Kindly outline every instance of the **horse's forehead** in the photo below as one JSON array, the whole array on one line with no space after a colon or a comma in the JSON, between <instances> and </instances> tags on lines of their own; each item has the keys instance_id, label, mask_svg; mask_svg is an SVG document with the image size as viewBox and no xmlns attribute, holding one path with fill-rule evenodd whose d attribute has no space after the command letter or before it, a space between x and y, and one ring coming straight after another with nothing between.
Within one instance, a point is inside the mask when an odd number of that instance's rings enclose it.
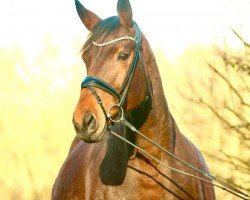
<instances>
[{"instance_id":1,"label":"horse's forehead","mask_svg":"<svg viewBox=\"0 0 250 200\"><path fill-rule=\"evenodd\" d=\"M133 28L129 28L121 26L118 30L119 34L118 32L119 36L121 34L126 34L130 36L134 36L135 30Z\"/></svg>"},{"instance_id":2,"label":"horse's forehead","mask_svg":"<svg viewBox=\"0 0 250 200\"><path fill-rule=\"evenodd\" d=\"M113 39L123 36L129 36L133 37L134 36L134 32L135 32L133 28L129 28L122 26L118 26L118 28L107 34L103 34L102 37L107 38Z\"/></svg>"}]
</instances>

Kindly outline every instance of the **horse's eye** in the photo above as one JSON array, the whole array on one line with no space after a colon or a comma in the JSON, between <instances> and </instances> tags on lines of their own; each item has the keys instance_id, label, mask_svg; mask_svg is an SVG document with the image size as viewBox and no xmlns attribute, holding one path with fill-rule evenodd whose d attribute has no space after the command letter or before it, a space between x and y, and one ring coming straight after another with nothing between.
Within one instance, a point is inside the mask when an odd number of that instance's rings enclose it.
<instances>
[{"instance_id":1,"label":"horse's eye","mask_svg":"<svg viewBox=\"0 0 250 200\"><path fill-rule=\"evenodd\" d=\"M129 57L129 53L125 52L121 52L118 57L118 60L126 61L128 58Z\"/></svg>"}]
</instances>

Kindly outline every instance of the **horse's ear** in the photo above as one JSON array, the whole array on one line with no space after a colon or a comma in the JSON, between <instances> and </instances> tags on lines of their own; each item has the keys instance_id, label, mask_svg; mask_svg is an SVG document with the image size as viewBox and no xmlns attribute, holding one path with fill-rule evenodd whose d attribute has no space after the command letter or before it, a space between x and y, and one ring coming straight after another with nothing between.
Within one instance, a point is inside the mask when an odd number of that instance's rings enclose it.
<instances>
[{"instance_id":1,"label":"horse's ear","mask_svg":"<svg viewBox=\"0 0 250 200\"><path fill-rule=\"evenodd\" d=\"M101 19L95 14L87 9L77 0L75 0L75 4L77 12L81 20L86 27L89 31L93 31L94 28L97 23L101 21Z\"/></svg>"},{"instance_id":2,"label":"horse's ear","mask_svg":"<svg viewBox=\"0 0 250 200\"><path fill-rule=\"evenodd\" d=\"M117 9L118 14L120 19L120 23L123 25L127 27L132 27L133 25L132 12L131 5L129 1L130 0L118 0Z\"/></svg>"}]
</instances>

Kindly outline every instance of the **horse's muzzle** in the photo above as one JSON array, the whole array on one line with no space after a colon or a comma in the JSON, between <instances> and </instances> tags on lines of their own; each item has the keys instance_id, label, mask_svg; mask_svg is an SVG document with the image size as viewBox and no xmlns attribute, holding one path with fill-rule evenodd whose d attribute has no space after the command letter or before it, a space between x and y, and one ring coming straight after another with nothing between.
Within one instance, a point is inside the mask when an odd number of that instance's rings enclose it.
<instances>
[{"instance_id":1,"label":"horse's muzzle","mask_svg":"<svg viewBox=\"0 0 250 200\"><path fill-rule=\"evenodd\" d=\"M103 135L104 130L103 130L99 133L98 134L98 129L99 125L94 115L90 113L88 113L83 116L81 124L79 124L75 121L74 116L72 121L76 132L77 136L84 141L90 143L98 142L102 139L104 134Z\"/></svg>"}]
</instances>

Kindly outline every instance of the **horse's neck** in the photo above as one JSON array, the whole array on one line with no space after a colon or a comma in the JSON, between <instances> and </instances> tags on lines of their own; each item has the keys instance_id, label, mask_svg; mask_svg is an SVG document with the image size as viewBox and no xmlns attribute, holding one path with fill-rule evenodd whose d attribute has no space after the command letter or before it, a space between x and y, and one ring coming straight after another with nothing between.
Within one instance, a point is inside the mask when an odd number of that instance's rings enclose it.
<instances>
[{"instance_id":1,"label":"horse's neck","mask_svg":"<svg viewBox=\"0 0 250 200\"><path fill-rule=\"evenodd\" d=\"M168 150L173 151L174 141L174 122L168 107L166 99L164 93L160 75L155 58L147 42L144 39L144 44L142 47L145 51L142 52L145 63L145 67L148 72L152 86L152 108L149 113L147 119L140 129L141 132ZM154 149L154 148L151 144L140 137L137 137L137 141L138 145L142 147L143 149L148 150L152 153L152 152L156 152L156 154L159 154L158 150Z\"/></svg>"}]
</instances>

